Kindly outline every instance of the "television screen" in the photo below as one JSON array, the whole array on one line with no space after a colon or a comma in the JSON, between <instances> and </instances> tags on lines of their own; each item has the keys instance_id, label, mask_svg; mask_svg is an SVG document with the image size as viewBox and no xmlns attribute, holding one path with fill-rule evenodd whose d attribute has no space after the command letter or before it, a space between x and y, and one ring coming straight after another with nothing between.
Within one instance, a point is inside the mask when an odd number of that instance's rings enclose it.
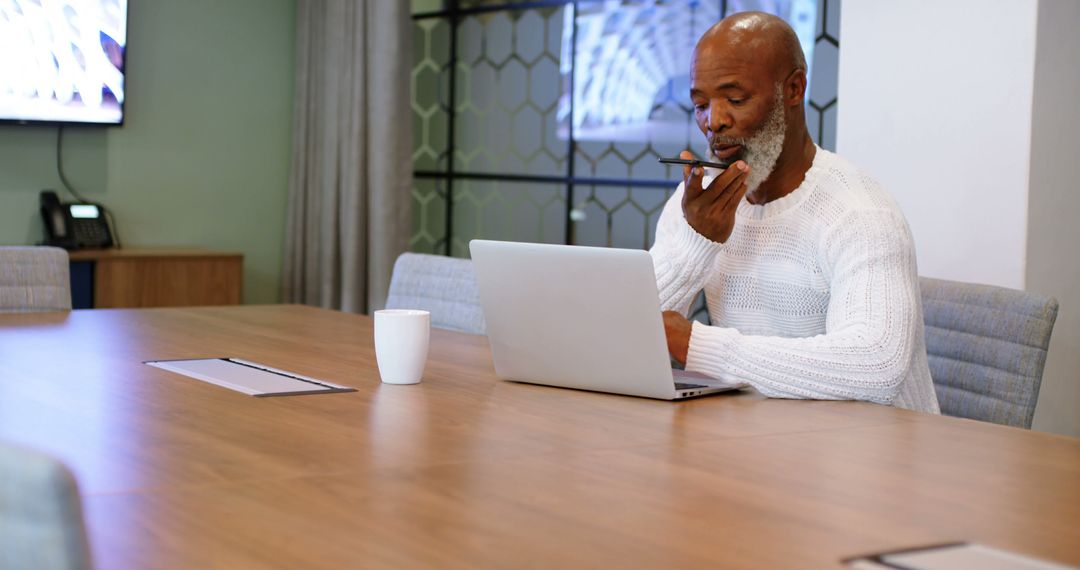
<instances>
[{"instance_id":1,"label":"television screen","mask_svg":"<svg viewBox=\"0 0 1080 570\"><path fill-rule=\"evenodd\" d=\"M0 121L111 124L120 124L123 120L127 10L127 0L0 0Z\"/></svg>"}]
</instances>

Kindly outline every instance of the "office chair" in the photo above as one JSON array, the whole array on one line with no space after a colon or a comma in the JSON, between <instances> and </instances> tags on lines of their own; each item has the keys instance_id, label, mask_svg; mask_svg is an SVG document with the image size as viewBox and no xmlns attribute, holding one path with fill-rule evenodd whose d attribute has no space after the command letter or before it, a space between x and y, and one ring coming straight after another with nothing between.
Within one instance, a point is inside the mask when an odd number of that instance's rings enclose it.
<instances>
[{"instance_id":1,"label":"office chair","mask_svg":"<svg viewBox=\"0 0 1080 570\"><path fill-rule=\"evenodd\" d=\"M92 562L82 516L82 510L76 483L70 471L57 460L33 451L0 443L0 568L29 568L45 570L79 570L91 568Z\"/></svg>"},{"instance_id":2,"label":"office chair","mask_svg":"<svg viewBox=\"0 0 1080 570\"><path fill-rule=\"evenodd\" d=\"M1058 308L1057 300L1026 292L998 287L926 278L920 278L930 371L943 414L1026 428L1030 428L1038 396L1049 343Z\"/></svg>"},{"instance_id":3,"label":"office chair","mask_svg":"<svg viewBox=\"0 0 1080 570\"><path fill-rule=\"evenodd\" d=\"M72 306L70 284L68 255L65 250L53 247L19 246L0 246L0 312L22 312L71 310Z\"/></svg>"},{"instance_id":4,"label":"office chair","mask_svg":"<svg viewBox=\"0 0 1080 570\"><path fill-rule=\"evenodd\" d=\"M431 312L431 324L436 327L474 334L484 334L486 329L479 297L479 290L471 260L424 254L404 253L395 262L386 305L386 309L421 309Z\"/></svg>"}]
</instances>

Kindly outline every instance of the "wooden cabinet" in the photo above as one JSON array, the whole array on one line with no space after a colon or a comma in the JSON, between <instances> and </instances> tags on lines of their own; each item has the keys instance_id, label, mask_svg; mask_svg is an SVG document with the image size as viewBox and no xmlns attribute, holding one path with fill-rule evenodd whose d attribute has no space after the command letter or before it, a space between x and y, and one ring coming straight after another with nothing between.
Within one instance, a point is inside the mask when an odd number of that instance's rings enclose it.
<instances>
[{"instance_id":1,"label":"wooden cabinet","mask_svg":"<svg viewBox=\"0 0 1080 570\"><path fill-rule=\"evenodd\" d=\"M73 304L75 308L111 308L222 305L240 304L241 300L243 254L234 252L221 252L197 249L166 249L132 248L131 249L81 250L71 252Z\"/></svg>"}]
</instances>

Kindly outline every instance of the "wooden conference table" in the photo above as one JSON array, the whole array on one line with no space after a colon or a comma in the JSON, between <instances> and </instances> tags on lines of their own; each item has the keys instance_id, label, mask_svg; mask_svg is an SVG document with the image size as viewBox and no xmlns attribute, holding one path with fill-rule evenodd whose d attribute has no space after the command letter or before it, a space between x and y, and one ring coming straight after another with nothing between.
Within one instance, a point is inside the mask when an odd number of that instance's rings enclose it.
<instances>
[{"instance_id":1,"label":"wooden conference table","mask_svg":"<svg viewBox=\"0 0 1080 570\"><path fill-rule=\"evenodd\" d=\"M0 438L47 451L69 463L81 486L94 559L100 568L834 568L846 556L955 540L970 540L1080 566L1080 440L860 403L767 400L751 392L675 403L510 383L495 379L486 338L434 330L425 381L415 386L381 385L377 377L370 318L299 306L243 306L207 308L110 310L0 315ZM235 356L358 388L355 393L256 398L140 364L145 360Z\"/></svg>"}]
</instances>

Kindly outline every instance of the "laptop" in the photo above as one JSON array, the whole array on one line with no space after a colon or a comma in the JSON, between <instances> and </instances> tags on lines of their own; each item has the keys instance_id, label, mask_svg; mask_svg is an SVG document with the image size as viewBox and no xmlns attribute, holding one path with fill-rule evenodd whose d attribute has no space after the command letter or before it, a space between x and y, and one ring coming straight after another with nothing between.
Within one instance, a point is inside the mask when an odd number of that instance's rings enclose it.
<instances>
[{"instance_id":1,"label":"laptop","mask_svg":"<svg viewBox=\"0 0 1080 570\"><path fill-rule=\"evenodd\" d=\"M469 243L496 372L503 379L536 384L668 400L676 400L737 389L746 386L672 368L667 347L652 259L647 251L638 250L475 240Z\"/></svg>"}]
</instances>

